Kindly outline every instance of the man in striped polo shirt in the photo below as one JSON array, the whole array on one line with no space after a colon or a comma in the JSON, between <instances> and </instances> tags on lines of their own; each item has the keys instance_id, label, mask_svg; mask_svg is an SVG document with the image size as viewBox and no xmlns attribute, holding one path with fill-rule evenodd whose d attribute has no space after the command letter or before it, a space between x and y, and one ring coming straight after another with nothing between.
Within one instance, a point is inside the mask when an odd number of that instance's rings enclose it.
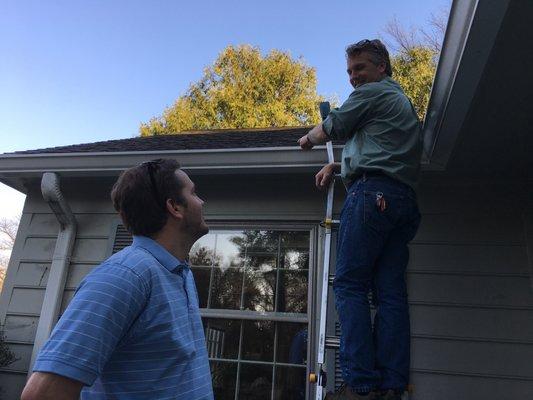
<instances>
[{"instance_id":1,"label":"man in striped polo shirt","mask_svg":"<svg viewBox=\"0 0 533 400\"><path fill-rule=\"evenodd\" d=\"M209 231L202 214L203 201L196 194L194 184L174 160L165 159L147 162L123 172L113 188L111 195L114 205L126 227L134 236L133 244L112 256L89 274L81 283L74 297L39 354L31 376L22 394L22 399L80 399L213 399L211 378L195 283L187 261L191 245Z\"/></svg>"}]
</instances>

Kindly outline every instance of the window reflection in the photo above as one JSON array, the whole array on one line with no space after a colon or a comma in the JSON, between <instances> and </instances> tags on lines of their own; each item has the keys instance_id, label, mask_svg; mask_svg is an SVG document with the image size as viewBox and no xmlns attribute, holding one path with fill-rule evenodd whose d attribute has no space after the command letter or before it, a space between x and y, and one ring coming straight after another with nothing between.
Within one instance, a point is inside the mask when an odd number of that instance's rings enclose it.
<instances>
[{"instance_id":1,"label":"window reflection","mask_svg":"<svg viewBox=\"0 0 533 400\"><path fill-rule=\"evenodd\" d=\"M238 359L240 332L242 322L237 320L215 319L204 319L204 326L209 359L210 358Z\"/></svg>"},{"instance_id":2,"label":"window reflection","mask_svg":"<svg viewBox=\"0 0 533 400\"><path fill-rule=\"evenodd\" d=\"M276 280L276 271L272 270L267 272L263 272L255 270L248 270L245 274L245 278L243 304L243 309L251 310L261 312L274 310L274 300Z\"/></svg>"},{"instance_id":3,"label":"window reflection","mask_svg":"<svg viewBox=\"0 0 533 400\"><path fill-rule=\"evenodd\" d=\"M280 260L280 264L279 268L292 269L309 269L309 253L307 252L296 251L290 250L283 253Z\"/></svg>"},{"instance_id":4,"label":"window reflection","mask_svg":"<svg viewBox=\"0 0 533 400\"><path fill-rule=\"evenodd\" d=\"M248 360L267 361L273 361L274 329L274 323L271 321L244 321L244 331L242 347L242 359Z\"/></svg>"},{"instance_id":5,"label":"window reflection","mask_svg":"<svg viewBox=\"0 0 533 400\"><path fill-rule=\"evenodd\" d=\"M237 372L237 363L233 363L216 361L210 361L214 396L216 400L234 400L235 396L235 391Z\"/></svg>"},{"instance_id":6,"label":"window reflection","mask_svg":"<svg viewBox=\"0 0 533 400\"><path fill-rule=\"evenodd\" d=\"M189 254L189 261L191 265L197 267L204 266L211 267L214 253L215 243L215 235L211 234L208 234L199 239L197 242L195 242Z\"/></svg>"},{"instance_id":7,"label":"window reflection","mask_svg":"<svg viewBox=\"0 0 533 400\"><path fill-rule=\"evenodd\" d=\"M228 268L224 271L217 268L213 272L213 278L211 292L210 308L223 309L240 309L243 280L243 268Z\"/></svg>"},{"instance_id":8,"label":"window reflection","mask_svg":"<svg viewBox=\"0 0 533 400\"><path fill-rule=\"evenodd\" d=\"M277 307L277 311L282 312L305 313L307 312L308 271L279 270L279 276L280 288L278 296Z\"/></svg>"},{"instance_id":9,"label":"window reflection","mask_svg":"<svg viewBox=\"0 0 533 400\"><path fill-rule=\"evenodd\" d=\"M243 264L244 253L242 255L240 249L236 243L238 243L244 235L242 232L237 231L233 233L216 233L216 245L214 266L224 271L228 268L233 267L241 267Z\"/></svg>"},{"instance_id":10,"label":"window reflection","mask_svg":"<svg viewBox=\"0 0 533 400\"><path fill-rule=\"evenodd\" d=\"M218 309L221 317L228 310L241 310L249 312L307 313L309 261L309 231L237 230L233 231L213 231L194 244L190 254L190 262L194 275L202 308ZM275 399L303 399L305 395L305 369L307 354L307 324L303 323L264 321L244 319L204 318L204 329L213 378L213 386L216 399L235 399L237 391L237 399L271 399L272 392ZM291 364L281 366L277 363Z\"/></svg>"},{"instance_id":11,"label":"window reflection","mask_svg":"<svg viewBox=\"0 0 533 400\"><path fill-rule=\"evenodd\" d=\"M307 324L291 323L278 323L278 339L276 359L277 362L305 365L307 360L307 345L308 335Z\"/></svg>"},{"instance_id":12,"label":"window reflection","mask_svg":"<svg viewBox=\"0 0 533 400\"><path fill-rule=\"evenodd\" d=\"M194 278L197 289L199 300L199 308L207 308L209 285L211 272L211 268L201 267L196 268L192 268Z\"/></svg>"},{"instance_id":13,"label":"window reflection","mask_svg":"<svg viewBox=\"0 0 533 400\"><path fill-rule=\"evenodd\" d=\"M248 364L241 366L240 378L239 399L254 400L271 400L272 382L272 366Z\"/></svg>"},{"instance_id":14,"label":"window reflection","mask_svg":"<svg viewBox=\"0 0 533 400\"><path fill-rule=\"evenodd\" d=\"M306 370L303 368L282 366L276 365L274 399L281 400L291 399L292 400L305 400Z\"/></svg>"}]
</instances>

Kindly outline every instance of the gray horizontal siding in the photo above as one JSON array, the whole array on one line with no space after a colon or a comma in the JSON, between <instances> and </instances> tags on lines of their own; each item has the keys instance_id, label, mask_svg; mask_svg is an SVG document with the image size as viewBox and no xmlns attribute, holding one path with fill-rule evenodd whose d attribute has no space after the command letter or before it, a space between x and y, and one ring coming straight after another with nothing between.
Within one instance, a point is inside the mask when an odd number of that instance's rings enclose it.
<instances>
[{"instance_id":1,"label":"gray horizontal siding","mask_svg":"<svg viewBox=\"0 0 533 400\"><path fill-rule=\"evenodd\" d=\"M426 336L432 336L438 338L457 338L471 342L482 341L494 341L504 343L512 342L533 344L533 326L524 323L531 318L531 310L517 310L465 307L456 307L428 305L410 305L411 319L411 330L413 335Z\"/></svg>"},{"instance_id":2,"label":"gray horizontal siding","mask_svg":"<svg viewBox=\"0 0 533 400\"><path fill-rule=\"evenodd\" d=\"M412 345L412 381L415 389L409 399L450 399L521 398L526 393L533 393L533 296L522 214L525 210L520 197L529 198L523 186L514 200L509 194L511 188L471 187L433 187L419 193L423 217L420 229L410 248L411 256L407 277L411 317Z\"/></svg>"},{"instance_id":3,"label":"gray horizontal siding","mask_svg":"<svg viewBox=\"0 0 533 400\"><path fill-rule=\"evenodd\" d=\"M443 400L502 399L508 400L533 398L533 386L530 381L504 379L491 376L468 376L460 374L453 374L442 371L432 370L434 371L413 371L412 376L412 383L414 387L414 393L410 398L420 399ZM423 393L432 395L428 397L423 397Z\"/></svg>"},{"instance_id":4,"label":"gray horizontal siding","mask_svg":"<svg viewBox=\"0 0 533 400\"><path fill-rule=\"evenodd\" d=\"M18 400L26 382L26 374L21 373L17 372L12 372L7 370L3 370L0 374L0 378L1 398L7 400Z\"/></svg>"},{"instance_id":5,"label":"gray horizontal siding","mask_svg":"<svg viewBox=\"0 0 533 400\"><path fill-rule=\"evenodd\" d=\"M502 377L528 379L533 383L533 345L529 344L489 342L480 342L469 340L460 341L445 339L421 338L413 337L412 342L412 368L416 370L435 370L474 375L490 375Z\"/></svg>"}]
</instances>

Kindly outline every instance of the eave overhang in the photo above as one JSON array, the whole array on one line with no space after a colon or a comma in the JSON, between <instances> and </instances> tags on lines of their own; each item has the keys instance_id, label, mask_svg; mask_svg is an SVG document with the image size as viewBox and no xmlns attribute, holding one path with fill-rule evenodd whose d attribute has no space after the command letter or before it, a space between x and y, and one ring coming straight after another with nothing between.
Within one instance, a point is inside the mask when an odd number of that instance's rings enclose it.
<instances>
[{"instance_id":1,"label":"eave overhang","mask_svg":"<svg viewBox=\"0 0 533 400\"><path fill-rule=\"evenodd\" d=\"M309 151L303 151L298 147L243 148L199 150L182 150L123 152L66 153L16 154L5 154L0 156L0 181L22 192L26 192L24 183L29 180L40 178L44 172L55 172L64 177L94 177L117 176L125 169L139 164L148 160L160 158L173 158L179 161L183 169L193 175L218 174L311 173L316 173L317 169L327 163L327 154L325 146L318 146ZM334 146L335 159L339 161L342 150L342 146Z\"/></svg>"},{"instance_id":2,"label":"eave overhang","mask_svg":"<svg viewBox=\"0 0 533 400\"><path fill-rule=\"evenodd\" d=\"M455 146L485 68L511 0L454 0L452 6L442 49L429 101L427 114L423 129L424 143L424 162L427 170L445 170L450 157Z\"/></svg>"}]
</instances>

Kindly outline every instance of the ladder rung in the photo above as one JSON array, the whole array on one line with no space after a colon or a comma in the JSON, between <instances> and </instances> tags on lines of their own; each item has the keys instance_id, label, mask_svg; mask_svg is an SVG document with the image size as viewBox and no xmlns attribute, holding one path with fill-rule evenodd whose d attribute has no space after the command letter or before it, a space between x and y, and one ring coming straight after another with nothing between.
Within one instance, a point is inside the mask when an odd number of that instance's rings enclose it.
<instances>
[{"instance_id":1,"label":"ladder rung","mask_svg":"<svg viewBox=\"0 0 533 400\"><path fill-rule=\"evenodd\" d=\"M325 340L325 347L331 349L338 349L340 346L340 337L336 336L327 336Z\"/></svg>"}]
</instances>

